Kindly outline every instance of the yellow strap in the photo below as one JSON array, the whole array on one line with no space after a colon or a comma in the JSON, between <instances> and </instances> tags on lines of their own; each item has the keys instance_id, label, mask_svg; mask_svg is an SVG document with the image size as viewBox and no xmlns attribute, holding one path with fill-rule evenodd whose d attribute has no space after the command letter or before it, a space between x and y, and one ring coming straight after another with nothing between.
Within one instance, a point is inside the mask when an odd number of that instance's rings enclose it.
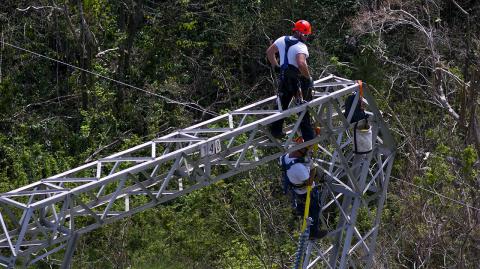
<instances>
[{"instance_id":1,"label":"yellow strap","mask_svg":"<svg viewBox=\"0 0 480 269\"><path fill-rule=\"evenodd\" d=\"M305 205L303 221L302 230L302 234L306 229L306 221L308 217L309 213L310 200L310 194L312 187L313 186L309 185L307 187L307 193Z\"/></svg>"},{"instance_id":2,"label":"yellow strap","mask_svg":"<svg viewBox=\"0 0 480 269\"><path fill-rule=\"evenodd\" d=\"M311 200L310 194L312 189L313 181L315 176L315 173L312 173L312 178L311 178L310 182L312 182L312 184L308 185L307 186L307 193L305 205L303 221L302 227L302 231L303 233L306 229L306 221L309 215L310 200ZM318 150L318 145L316 142L313 146L313 156L316 156L316 154Z\"/></svg>"}]
</instances>

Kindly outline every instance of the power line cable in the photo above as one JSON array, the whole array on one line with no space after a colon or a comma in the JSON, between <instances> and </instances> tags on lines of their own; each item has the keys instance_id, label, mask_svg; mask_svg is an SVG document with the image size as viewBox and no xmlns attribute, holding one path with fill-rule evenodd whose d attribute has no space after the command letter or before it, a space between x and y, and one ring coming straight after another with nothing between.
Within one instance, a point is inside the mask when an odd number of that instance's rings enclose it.
<instances>
[{"instance_id":1,"label":"power line cable","mask_svg":"<svg viewBox=\"0 0 480 269\"><path fill-rule=\"evenodd\" d=\"M180 102L153 92L151 92L146 90L112 78L102 75L86 69L79 67L73 65L38 53L9 43L4 41L2 35L2 39L0 41L2 45L6 45L19 50L29 53L42 58L62 64L67 66L90 74L119 84L125 86L129 87L142 92L158 97L163 99L170 103L178 104L213 116L221 115L215 112L193 106L189 104Z\"/></svg>"},{"instance_id":2,"label":"power line cable","mask_svg":"<svg viewBox=\"0 0 480 269\"><path fill-rule=\"evenodd\" d=\"M403 182L407 184L415 187L422 190L433 194L448 200L455 203L459 204L468 208L470 208L477 211L480 211L480 208L477 208L471 205L465 203L446 196L439 193L435 190L430 190L423 187L417 185L413 183L391 176L392 178Z\"/></svg>"}]
</instances>

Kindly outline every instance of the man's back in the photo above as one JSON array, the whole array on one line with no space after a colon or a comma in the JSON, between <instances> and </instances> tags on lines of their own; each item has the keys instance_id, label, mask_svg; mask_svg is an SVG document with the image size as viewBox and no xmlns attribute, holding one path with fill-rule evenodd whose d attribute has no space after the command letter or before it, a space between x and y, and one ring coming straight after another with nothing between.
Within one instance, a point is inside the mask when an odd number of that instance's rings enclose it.
<instances>
[{"instance_id":1,"label":"man's back","mask_svg":"<svg viewBox=\"0 0 480 269\"><path fill-rule=\"evenodd\" d=\"M284 65L283 64L285 60L285 46L286 48L285 38L289 38L293 41L298 41L298 42L290 47L288 51L288 63L298 68L298 65L296 57L297 54L301 53L306 55L307 59L309 55L307 46L305 44L294 37L291 37L283 36L279 38L273 43L277 46L279 52L280 58L280 65Z\"/></svg>"}]
</instances>

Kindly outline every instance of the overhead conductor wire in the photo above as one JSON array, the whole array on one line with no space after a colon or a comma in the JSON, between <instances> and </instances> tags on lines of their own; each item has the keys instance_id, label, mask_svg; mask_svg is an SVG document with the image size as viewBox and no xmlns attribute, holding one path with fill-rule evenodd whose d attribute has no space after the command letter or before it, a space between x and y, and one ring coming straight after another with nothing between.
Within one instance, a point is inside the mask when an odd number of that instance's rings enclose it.
<instances>
[{"instance_id":1,"label":"overhead conductor wire","mask_svg":"<svg viewBox=\"0 0 480 269\"><path fill-rule=\"evenodd\" d=\"M30 50L8 43L3 40L3 33L1 41L3 49L3 44L19 50L26 52L45 59L59 63L92 75L120 84L151 95L161 98L165 100L170 103L178 104L213 116L218 116L219 114L215 112L200 108L184 103L180 102L153 92L148 91L139 87L105 76L83 68L52 58ZM1 78L1 71L0 73L0 80Z\"/></svg>"}]
</instances>

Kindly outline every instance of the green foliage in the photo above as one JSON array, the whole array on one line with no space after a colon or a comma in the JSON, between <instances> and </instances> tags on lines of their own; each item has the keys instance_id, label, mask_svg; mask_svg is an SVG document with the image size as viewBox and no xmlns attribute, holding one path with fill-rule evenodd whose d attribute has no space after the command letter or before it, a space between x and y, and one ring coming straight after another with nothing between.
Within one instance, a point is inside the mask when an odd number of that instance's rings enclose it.
<instances>
[{"instance_id":1,"label":"green foliage","mask_svg":"<svg viewBox=\"0 0 480 269\"><path fill-rule=\"evenodd\" d=\"M244 242L236 240L231 243L231 248L229 249L223 254L222 263L224 266L223 268L247 269L248 268L262 268L263 266L262 262L258 258L252 251L254 251Z\"/></svg>"},{"instance_id":2,"label":"green foliage","mask_svg":"<svg viewBox=\"0 0 480 269\"><path fill-rule=\"evenodd\" d=\"M472 169L474 164L478 159L477 153L475 150L472 146L469 146L465 148L461 154L462 163L463 167L462 168L462 172L469 178L474 178L478 174L476 170Z\"/></svg>"},{"instance_id":3,"label":"green foliage","mask_svg":"<svg viewBox=\"0 0 480 269\"><path fill-rule=\"evenodd\" d=\"M352 75L352 71L347 64L340 62L338 57L334 56L333 55L330 59L330 63L336 68L337 72L341 74L345 77L351 77Z\"/></svg>"},{"instance_id":4,"label":"green foliage","mask_svg":"<svg viewBox=\"0 0 480 269\"><path fill-rule=\"evenodd\" d=\"M449 154L450 150L446 145L440 144L436 149L432 157L428 159L427 163L428 165L425 174L423 178L418 178L420 183L426 186L435 187L439 182L444 183L451 184L455 177L451 172L451 169L449 164L445 158L447 154Z\"/></svg>"},{"instance_id":5,"label":"green foliage","mask_svg":"<svg viewBox=\"0 0 480 269\"><path fill-rule=\"evenodd\" d=\"M0 135L0 151L1 155L0 162L3 168L0 174L1 192L8 191L28 184L39 179L44 178L63 171L71 167L73 160L65 151L50 152L46 146L39 143L29 144L24 139L18 138L13 139Z\"/></svg>"},{"instance_id":6,"label":"green foliage","mask_svg":"<svg viewBox=\"0 0 480 269\"><path fill-rule=\"evenodd\" d=\"M3 117L7 115L8 115L8 113L16 108L15 95L15 94L18 90L15 89L15 84L11 83L12 82L8 79L3 79L3 80L0 84L0 96L3 96L0 100L0 115Z\"/></svg>"},{"instance_id":7,"label":"green foliage","mask_svg":"<svg viewBox=\"0 0 480 269\"><path fill-rule=\"evenodd\" d=\"M91 12L96 16L98 16L107 5L107 1L101 0L83 0L83 4L84 8L87 12Z\"/></svg>"}]
</instances>

